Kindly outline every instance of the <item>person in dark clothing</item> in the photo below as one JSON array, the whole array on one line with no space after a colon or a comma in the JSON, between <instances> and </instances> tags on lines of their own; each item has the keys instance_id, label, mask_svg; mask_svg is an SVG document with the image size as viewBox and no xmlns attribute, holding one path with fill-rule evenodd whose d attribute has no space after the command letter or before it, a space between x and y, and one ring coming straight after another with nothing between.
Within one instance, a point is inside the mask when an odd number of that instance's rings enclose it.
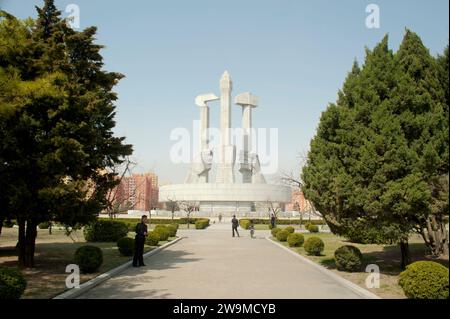
<instances>
[{"instance_id":1,"label":"person in dark clothing","mask_svg":"<svg viewBox=\"0 0 450 319\"><path fill-rule=\"evenodd\" d=\"M276 218L274 214L272 212L270 220L271 226L271 228L274 228L276 223Z\"/></svg>"},{"instance_id":2,"label":"person in dark clothing","mask_svg":"<svg viewBox=\"0 0 450 319\"><path fill-rule=\"evenodd\" d=\"M133 267L145 266L143 259L144 246L145 242L145 238L147 235L148 231L146 223L147 223L147 217L148 216L144 215L141 218L141 222L136 225L135 248L133 260Z\"/></svg>"},{"instance_id":3,"label":"person in dark clothing","mask_svg":"<svg viewBox=\"0 0 450 319\"><path fill-rule=\"evenodd\" d=\"M232 236L235 237L235 232L236 232L238 237L240 237L238 230L239 222L235 215L233 215L232 222Z\"/></svg>"}]
</instances>

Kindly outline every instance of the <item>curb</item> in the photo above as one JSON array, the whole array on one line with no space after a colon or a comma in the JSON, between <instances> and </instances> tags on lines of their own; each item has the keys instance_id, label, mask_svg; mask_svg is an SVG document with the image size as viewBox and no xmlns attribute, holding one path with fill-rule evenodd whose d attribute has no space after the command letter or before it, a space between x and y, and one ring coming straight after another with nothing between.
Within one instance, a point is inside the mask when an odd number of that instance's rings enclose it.
<instances>
[{"instance_id":1,"label":"curb","mask_svg":"<svg viewBox=\"0 0 450 319\"><path fill-rule=\"evenodd\" d=\"M344 286L348 288L357 294L365 299L382 299L382 298L371 292L338 275L309 259L305 257L300 254L293 251L287 247L283 246L283 245L274 241L268 237L265 237L268 241L281 248L300 259L304 262L312 266L324 274L330 277Z\"/></svg>"},{"instance_id":2,"label":"curb","mask_svg":"<svg viewBox=\"0 0 450 319\"><path fill-rule=\"evenodd\" d=\"M54 297L53 299L73 299L83 294L89 290L129 268L132 266L132 261L129 261L98 276L82 284L81 284L79 288L73 288L65 292ZM145 259L146 258L151 256L172 245L181 240L184 237L179 237L171 241L148 252L143 255Z\"/></svg>"}]
</instances>

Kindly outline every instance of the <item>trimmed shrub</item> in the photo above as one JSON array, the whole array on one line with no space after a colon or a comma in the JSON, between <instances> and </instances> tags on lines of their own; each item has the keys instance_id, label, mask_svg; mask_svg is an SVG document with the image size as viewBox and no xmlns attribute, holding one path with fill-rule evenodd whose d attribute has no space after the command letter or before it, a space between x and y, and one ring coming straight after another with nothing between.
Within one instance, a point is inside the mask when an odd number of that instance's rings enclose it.
<instances>
[{"instance_id":1,"label":"trimmed shrub","mask_svg":"<svg viewBox=\"0 0 450 319\"><path fill-rule=\"evenodd\" d=\"M26 286L27 286L27 282L25 278L19 270L11 268L4 267L0 267L0 300L13 299L19 299L25 290Z\"/></svg>"},{"instance_id":2,"label":"trimmed shrub","mask_svg":"<svg viewBox=\"0 0 450 319\"><path fill-rule=\"evenodd\" d=\"M167 225L167 228L169 232L170 236L171 237L175 237L178 229L178 226L172 224L168 224L170 225Z\"/></svg>"},{"instance_id":3,"label":"trimmed shrub","mask_svg":"<svg viewBox=\"0 0 450 319\"><path fill-rule=\"evenodd\" d=\"M363 257L361 252L356 246L346 245L339 248L334 252L334 256L336 264L338 270L343 271L351 272L355 272L360 270L362 266L362 257Z\"/></svg>"},{"instance_id":4,"label":"trimmed shrub","mask_svg":"<svg viewBox=\"0 0 450 319\"><path fill-rule=\"evenodd\" d=\"M449 299L449 269L438 263L430 261L418 261L407 266L405 271L401 272L399 278L399 284L402 288L406 296L411 299Z\"/></svg>"},{"instance_id":5,"label":"trimmed shrub","mask_svg":"<svg viewBox=\"0 0 450 319\"><path fill-rule=\"evenodd\" d=\"M319 231L319 229L317 225L309 224L307 230L311 233L318 233Z\"/></svg>"},{"instance_id":6,"label":"trimmed shrub","mask_svg":"<svg viewBox=\"0 0 450 319\"><path fill-rule=\"evenodd\" d=\"M209 225L209 219L200 219L202 220L197 220L195 223L195 228L198 229L204 229L208 227Z\"/></svg>"},{"instance_id":7,"label":"trimmed shrub","mask_svg":"<svg viewBox=\"0 0 450 319\"><path fill-rule=\"evenodd\" d=\"M307 239L304 244L304 248L305 250L309 255L318 256L321 254L324 249L324 244L322 240L318 237L311 237Z\"/></svg>"},{"instance_id":8,"label":"trimmed shrub","mask_svg":"<svg viewBox=\"0 0 450 319\"><path fill-rule=\"evenodd\" d=\"M271 226L273 225L269 223L269 224L268 226L271 231L273 229L277 227L275 226Z\"/></svg>"},{"instance_id":9,"label":"trimmed shrub","mask_svg":"<svg viewBox=\"0 0 450 319\"><path fill-rule=\"evenodd\" d=\"M51 224L51 222L47 222L49 221L45 222L39 223L38 228L41 229L49 229Z\"/></svg>"},{"instance_id":10,"label":"trimmed shrub","mask_svg":"<svg viewBox=\"0 0 450 319\"><path fill-rule=\"evenodd\" d=\"M281 231L281 229L276 227L272 229L271 232L272 236L275 237L276 237L277 233Z\"/></svg>"},{"instance_id":11,"label":"trimmed shrub","mask_svg":"<svg viewBox=\"0 0 450 319\"><path fill-rule=\"evenodd\" d=\"M102 251L99 247L87 245L81 247L76 250L74 257L74 261L80 268L83 273L91 273L96 272L103 262L103 255Z\"/></svg>"},{"instance_id":12,"label":"trimmed shrub","mask_svg":"<svg viewBox=\"0 0 450 319\"><path fill-rule=\"evenodd\" d=\"M86 241L91 242L117 242L121 238L127 236L128 232L128 228L125 223L113 220L97 220L84 228L84 234Z\"/></svg>"},{"instance_id":13,"label":"trimmed shrub","mask_svg":"<svg viewBox=\"0 0 450 319\"><path fill-rule=\"evenodd\" d=\"M241 219L239 222L241 228L246 229L244 230L248 230L251 223L250 220L245 219Z\"/></svg>"},{"instance_id":14,"label":"trimmed shrub","mask_svg":"<svg viewBox=\"0 0 450 319\"><path fill-rule=\"evenodd\" d=\"M292 233L288 235L287 240L288 243L290 247L299 247L303 245L304 241L304 237L302 234L298 233Z\"/></svg>"},{"instance_id":15,"label":"trimmed shrub","mask_svg":"<svg viewBox=\"0 0 450 319\"><path fill-rule=\"evenodd\" d=\"M291 234L295 232L295 231L294 227L290 226L287 227L283 229L287 231Z\"/></svg>"},{"instance_id":16,"label":"trimmed shrub","mask_svg":"<svg viewBox=\"0 0 450 319\"><path fill-rule=\"evenodd\" d=\"M289 232L285 230L282 230L278 232L276 236L277 240L281 242L286 242L288 237L290 233Z\"/></svg>"},{"instance_id":17,"label":"trimmed shrub","mask_svg":"<svg viewBox=\"0 0 450 319\"><path fill-rule=\"evenodd\" d=\"M166 227L162 225L156 225L161 227L155 227L154 231L152 232L158 236L159 236L159 241L166 241L168 240L170 236L170 232L167 227Z\"/></svg>"},{"instance_id":18,"label":"trimmed shrub","mask_svg":"<svg viewBox=\"0 0 450 319\"><path fill-rule=\"evenodd\" d=\"M157 246L159 242L160 238L159 234L156 233L152 231L153 232L149 232L146 238L145 243L146 245L151 246Z\"/></svg>"},{"instance_id":19,"label":"trimmed shrub","mask_svg":"<svg viewBox=\"0 0 450 319\"><path fill-rule=\"evenodd\" d=\"M119 239L117 243L118 248L121 255L126 256L132 256L134 252L135 240L129 237L124 237L120 239Z\"/></svg>"}]
</instances>

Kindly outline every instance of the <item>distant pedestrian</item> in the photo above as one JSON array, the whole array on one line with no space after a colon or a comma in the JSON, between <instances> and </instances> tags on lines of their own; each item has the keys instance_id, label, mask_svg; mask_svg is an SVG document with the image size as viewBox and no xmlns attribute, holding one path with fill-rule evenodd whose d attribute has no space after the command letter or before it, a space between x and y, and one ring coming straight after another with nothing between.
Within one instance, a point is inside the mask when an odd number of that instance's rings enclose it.
<instances>
[{"instance_id":1,"label":"distant pedestrian","mask_svg":"<svg viewBox=\"0 0 450 319\"><path fill-rule=\"evenodd\" d=\"M147 224L146 226L147 221L147 217L148 216L144 215L141 218L141 222L137 224L135 229L136 233L135 240L135 248L133 260L133 267L136 267L145 266L143 259L144 246L145 242L145 237L146 237L148 233Z\"/></svg>"},{"instance_id":2,"label":"distant pedestrian","mask_svg":"<svg viewBox=\"0 0 450 319\"><path fill-rule=\"evenodd\" d=\"M237 218L236 219L236 215L233 215L232 222L232 237L235 237L235 232L236 232L238 237L240 237L238 230L239 222Z\"/></svg>"},{"instance_id":3,"label":"distant pedestrian","mask_svg":"<svg viewBox=\"0 0 450 319\"><path fill-rule=\"evenodd\" d=\"M270 220L271 228L275 228L276 220L276 218L274 214L272 212Z\"/></svg>"},{"instance_id":4,"label":"distant pedestrian","mask_svg":"<svg viewBox=\"0 0 450 319\"><path fill-rule=\"evenodd\" d=\"M221 223L222 219L222 214L219 214L218 219L219 219L219 223Z\"/></svg>"},{"instance_id":5,"label":"distant pedestrian","mask_svg":"<svg viewBox=\"0 0 450 319\"><path fill-rule=\"evenodd\" d=\"M250 230L250 234L251 238L254 238L254 230L255 232L254 224L253 220L250 220L250 224L248 228Z\"/></svg>"}]
</instances>

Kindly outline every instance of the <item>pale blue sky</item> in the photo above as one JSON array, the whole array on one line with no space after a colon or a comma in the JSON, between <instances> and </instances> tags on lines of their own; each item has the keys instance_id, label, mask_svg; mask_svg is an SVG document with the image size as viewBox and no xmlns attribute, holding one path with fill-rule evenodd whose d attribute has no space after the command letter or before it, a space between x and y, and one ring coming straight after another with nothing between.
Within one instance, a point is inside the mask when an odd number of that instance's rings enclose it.
<instances>
[{"instance_id":1,"label":"pale blue sky","mask_svg":"<svg viewBox=\"0 0 450 319\"><path fill-rule=\"evenodd\" d=\"M229 70L234 83L234 94L249 90L260 97L260 105L254 113L254 127L279 128L279 169L285 171L296 170L298 162L297 155L307 151L322 112L330 102L334 102L354 59L363 60L365 46L371 48L388 32L390 36L390 47L396 50L407 27L419 34L432 54L441 53L448 42L449 0L416 1L408 0L343 0L338 1L324 0L251 0L203 1L147 0L80 0L56 1L56 5L63 11L67 4L74 3L81 8L81 28L93 25L98 26L98 42L106 46L103 52L107 70L120 72L127 75L116 88L119 95L117 106L117 134L127 136L127 141L134 145L135 156L139 163L136 171L155 170L160 176L161 181L181 182L184 178L187 166L170 164L169 151L173 143L168 138L173 127L192 127L192 119L198 118L198 110L193 101L197 94L209 92L219 94L218 81L224 70ZM19 17L36 16L33 5L43 3L36 0L0 0L2 8ZM371 3L379 4L381 12L381 29L366 29L366 6ZM233 105L233 126L240 126L240 111ZM212 125L218 124L218 105L212 108Z\"/></svg>"}]
</instances>

